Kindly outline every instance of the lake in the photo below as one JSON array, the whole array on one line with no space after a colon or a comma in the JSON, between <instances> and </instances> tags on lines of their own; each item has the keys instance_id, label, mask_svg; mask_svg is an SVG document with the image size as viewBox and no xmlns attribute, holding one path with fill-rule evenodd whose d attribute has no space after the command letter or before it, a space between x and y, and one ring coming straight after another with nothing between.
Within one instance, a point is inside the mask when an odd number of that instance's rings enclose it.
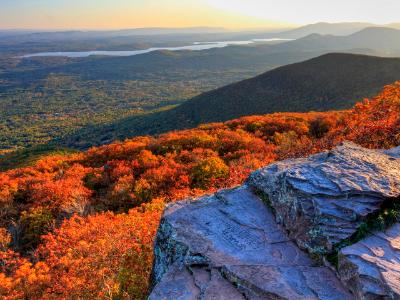
<instances>
[{"instance_id":1,"label":"lake","mask_svg":"<svg viewBox=\"0 0 400 300\"><path fill-rule=\"evenodd\" d=\"M22 56L23 58L36 57L63 57L78 58L87 57L95 55L102 56L131 56L138 55L161 50L176 51L189 50L194 51L198 51L211 49L216 48L222 48L233 45L247 45L255 43L266 42L279 42L290 41L290 39L284 39L275 38L271 39L254 39L246 41L233 41L211 42L196 42L191 45L186 46L174 47L155 47L141 50L125 51L99 51L65 52L45 52L29 54Z\"/></svg>"}]
</instances>

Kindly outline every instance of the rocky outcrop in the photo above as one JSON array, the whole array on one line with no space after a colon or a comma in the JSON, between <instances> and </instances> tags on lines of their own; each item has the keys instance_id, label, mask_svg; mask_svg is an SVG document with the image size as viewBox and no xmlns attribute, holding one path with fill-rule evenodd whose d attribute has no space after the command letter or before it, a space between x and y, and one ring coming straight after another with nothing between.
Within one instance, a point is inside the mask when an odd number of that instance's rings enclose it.
<instances>
[{"instance_id":1,"label":"rocky outcrop","mask_svg":"<svg viewBox=\"0 0 400 300\"><path fill-rule=\"evenodd\" d=\"M353 245L343 248L339 254L339 264L338 268L341 279L353 292L358 298L367 299L400 299L400 224L396 224L385 232L375 233L371 236Z\"/></svg>"},{"instance_id":2,"label":"rocky outcrop","mask_svg":"<svg viewBox=\"0 0 400 300\"><path fill-rule=\"evenodd\" d=\"M300 247L314 254L325 254L331 251L335 244L352 236L368 215L378 211L384 202L400 196L400 147L389 151L369 150L348 142L332 150L302 159L287 160L273 164L252 174L248 181L249 185L263 193L275 211L278 222L288 230L290 238L296 241Z\"/></svg>"},{"instance_id":3,"label":"rocky outcrop","mask_svg":"<svg viewBox=\"0 0 400 300\"><path fill-rule=\"evenodd\" d=\"M351 143L346 143L332 150L303 159L289 160L273 164L252 174L244 186L234 189L221 191L213 195L194 200L187 200L170 204L165 211L159 227L154 250L155 258L152 277L153 289L149 299L230 299L400 299L400 223L382 233L377 233L340 250L337 271L323 258L340 244L350 243L364 222L400 196L400 148L385 151L365 149Z\"/></svg>"},{"instance_id":4,"label":"rocky outcrop","mask_svg":"<svg viewBox=\"0 0 400 300\"><path fill-rule=\"evenodd\" d=\"M206 197L193 201L185 201L174 203L168 206L162 219L156 240L153 279L156 285L149 299L307 299L351 299L350 295L342 286L332 271L325 267L315 266L314 262L292 242L276 222L272 213L263 203L246 185L238 189L222 191L213 196Z\"/></svg>"}]
</instances>

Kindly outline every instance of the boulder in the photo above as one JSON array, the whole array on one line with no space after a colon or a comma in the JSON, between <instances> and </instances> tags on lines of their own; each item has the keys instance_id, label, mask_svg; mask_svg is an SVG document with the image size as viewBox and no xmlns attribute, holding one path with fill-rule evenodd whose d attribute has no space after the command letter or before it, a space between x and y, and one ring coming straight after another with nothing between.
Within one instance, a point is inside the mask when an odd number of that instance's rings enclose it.
<instances>
[{"instance_id":1,"label":"boulder","mask_svg":"<svg viewBox=\"0 0 400 300\"><path fill-rule=\"evenodd\" d=\"M380 210L385 201L391 201L400 196L400 147L385 151L365 149L352 143L346 142L332 150L311 156L306 158L287 160L270 165L253 173L248 180L248 185L258 191L274 211L278 222L285 227L291 239L295 240L299 247L308 251L313 254L323 255L332 251L334 245L352 236L357 230L367 216Z\"/></svg>"},{"instance_id":2,"label":"boulder","mask_svg":"<svg viewBox=\"0 0 400 300\"><path fill-rule=\"evenodd\" d=\"M154 252L155 256L152 279L154 287L149 299L232 299L352 299L352 297L329 268L318 266L290 240L284 230L275 222L275 218L268 207L252 191L247 185L235 189L221 191L214 195L201 198L197 200L188 200L170 204L166 209L162 218L156 239Z\"/></svg>"},{"instance_id":3,"label":"boulder","mask_svg":"<svg viewBox=\"0 0 400 300\"><path fill-rule=\"evenodd\" d=\"M340 278L352 292L361 299L400 299L400 224L396 224L384 232L376 233L353 245L343 248L339 254L339 263L338 267Z\"/></svg>"},{"instance_id":4,"label":"boulder","mask_svg":"<svg viewBox=\"0 0 400 300\"><path fill-rule=\"evenodd\" d=\"M400 224L396 224L384 232L376 232L354 244L360 226L364 231L366 222L396 201L400 201L400 147L389 150L372 150L363 148L351 143L344 143L335 149L305 158L282 161L254 172L243 186L197 199L172 203L166 209L162 218L156 239L154 252L155 256L152 278L153 288L149 299L179 299L183 300L198 299L373 299L400 299ZM327 254L337 254L338 260L337 271L323 258ZM342 245L350 245L341 249Z\"/></svg>"}]
</instances>

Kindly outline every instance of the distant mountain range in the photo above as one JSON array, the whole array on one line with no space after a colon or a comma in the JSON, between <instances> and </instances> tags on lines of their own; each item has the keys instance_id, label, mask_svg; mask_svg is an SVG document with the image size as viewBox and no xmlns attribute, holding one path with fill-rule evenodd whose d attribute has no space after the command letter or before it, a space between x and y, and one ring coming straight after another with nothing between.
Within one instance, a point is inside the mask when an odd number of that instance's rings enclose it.
<instances>
[{"instance_id":1,"label":"distant mountain range","mask_svg":"<svg viewBox=\"0 0 400 300\"><path fill-rule=\"evenodd\" d=\"M400 30L391 28L381 27L369 27L347 36L322 35L314 33L302 38L273 46L274 51L281 52L295 49L298 51L322 51L327 50L331 51L356 50L367 49L372 50L381 55L400 55Z\"/></svg>"},{"instance_id":2,"label":"distant mountain range","mask_svg":"<svg viewBox=\"0 0 400 300\"><path fill-rule=\"evenodd\" d=\"M342 36L349 35L366 28L371 27L395 28L400 29L400 23L395 23L384 25L378 25L370 23L360 22L354 22L332 23L321 22L319 23L311 24L288 30L284 29L280 31L276 29L272 30L264 30L260 29L235 31L217 27L200 27L178 28L144 28L113 30L72 30L66 31L4 30L0 30L0 37L15 42L49 41L50 40L57 41L91 39L119 39L125 43L135 41L138 39L142 42L154 42L154 37L165 42L215 41L220 40L236 40L256 38L280 38L297 39L302 38L311 34L330 35Z\"/></svg>"},{"instance_id":3,"label":"distant mountain range","mask_svg":"<svg viewBox=\"0 0 400 300\"><path fill-rule=\"evenodd\" d=\"M24 34L39 38L67 38L86 38L90 37L94 38L103 37L129 36L144 35L152 35L175 34L193 34L216 33L221 33L226 32L229 30L219 27L198 27L176 28L166 28L150 27L148 28L122 29L120 30L17 30L19 29L11 30L0 30L0 35L19 35Z\"/></svg>"},{"instance_id":4,"label":"distant mountain range","mask_svg":"<svg viewBox=\"0 0 400 300\"><path fill-rule=\"evenodd\" d=\"M348 36L339 36L312 34L300 39L272 45L233 46L200 51L181 51L175 52L164 50L137 56L123 57L91 57L79 60L67 65L57 66L52 66L22 73L18 71L0 74L0 79L9 80L17 77L21 80L36 80L42 78L50 73L61 74L73 74L88 80L115 80L119 79L132 80L148 76L152 77L155 72L198 72L204 70L215 72L234 69L243 70L257 70L254 74L280 66L309 59L324 54L334 52L340 52L381 56L400 56L400 30L378 27L370 27ZM20 66L29 67L37 62L29 59L23 61ZM3 86L0 90L7 88Z\"/></svg>"},{"instance_id":5,"label":"distant mountain range","mask_svg":"<svg viewBox=\"0 0 400 300\"><path fill-rule=\"evenodd\" d=\"M332 35L336 35L340 36L349 35L368 27L376 27L377 25L370 23L344 22L346 23L329 23L321 22L319 23L311 24L294 29L278 33L278 35L283 38L291 38L295 39L299 38L304 37L311 34Z\"/></svg>"},{"instance_id":6,"label":"distant mountain range","mask_svg":"<svg viewBox=\"0 0 400 300\"><path fill-rule=\"evenodd\" d=\"M392 24L388 24L387 27L393 28L400 29L400 23L390 23Z\"/></svg>"},{"instance_id":7,"label":"distant mountain range","mask_svg":"<svg viewBox=\"0 0 400 300\"><path fill-rule=\"evenodd\" d=\"M288 34L307 35L294 40L278 43L257 43L245 46L232 46L201 51L159 51L131 57L104 57L98 56L79 59L53 58L20 59L19 53L65 50L87 49L91 48L121 50L128 48L141 49L163 44L182 45L198 40L232 40L257 38L260 32L242 33L157 34L157 28L154 35L126 35L118 38L69 40L58 41L52 40L30 42L18 37L7 45L7 38L0 38L0 53L9 53L0 57L0 92L8 95L9 104L17 111L29 108L28 114L32 113L31 108L35 106L40 113L53 113L60 104L64 104L63 112L75 115L76 111L70 107L86 109L96 118L103 118L103 111L115 112L115 102L121 111L114 115L96 122L86 121L67 133L57 129L51 132L51 138L56 138L55 143L80 148L106 143L136 135L158 133L176 129L188 128L203 123L228 120L239 116L291 110L298 111L337 109L349 107L364 97L373 95L384 85L400 79L397 59L388 60L363 56L338 54L321 58L317 60L289 66L262 75L263 81L258 77L203 94L191 100L187 99L201 92L213 89L285 65L299 62L333 52L392 57L400 56L400 30L387 27L367 27L347 35L334 35L325 33L347 33L371 24L363 23L330 24L318 23L292 31ZM48 89L47 99L30 97L45 87L43 83L55 76L65 81L68 75L78 88L60 94L90 95L82 101L69 102L73 97L68 96L61 101L52 95L52 88ZM26 127L21 131L15 130L26 124L24 119L19 127L9 122L14 128L5 140L10 146L10 136L25 145L36 131ZM21 101L13 102L13 91L23 89L33 92ZM144 95L136 89L143 83L153 85ZM102 95L96 87L109 85ZM62 125L68 130L73 127L66 122ZM158 89L161 85L165 88L161 94ZM182 105L171 110L171 105ZM88 92L85 86L95 88ZM90 106L84 104L90 100Z\"/></svg>"},{"instance_id":8,"label":"distant mountain range","mask_svg":"<svg viewBox=\"0 0 400 300\"><path fill-rule=\"evenodd\" d=\"M248 115L257 115L277 112L300 111L298 112L347 109L365 97L371 97L378 93L383 86L400 80L400 58L386 58L349 54L334 53L321 56L307 61L278 68L253 78L223 87L196 97L171 110L137 117L128 118L109 125L98 127L90 127L82 130L62 141L67 146L79 148L84 148L94 144L101 144L117 139L122 139L138 135L160 133L176 129L191 128L203 123L224 121Z\"/></svg>"}]
</instances>

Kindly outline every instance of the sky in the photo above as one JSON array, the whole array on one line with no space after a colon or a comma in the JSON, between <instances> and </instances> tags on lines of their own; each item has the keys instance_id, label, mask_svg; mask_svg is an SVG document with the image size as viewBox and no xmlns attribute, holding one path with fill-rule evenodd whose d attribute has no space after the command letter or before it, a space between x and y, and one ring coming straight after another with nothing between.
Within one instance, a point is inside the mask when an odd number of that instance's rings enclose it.
<instances>
[{"instance_id":1,"label":"sky","mask_svg":"<svg viewBox=\"0 0 400 300\"><path fill-rule=\"evenodd\" d=\"M108 29L154 27L187 27L202 26L236 28L280 28L319 22L351 22L355 21L382 24L400 22L400 0L0 0L0 28L53 29Z\"/></svg>"}]
</instances>

